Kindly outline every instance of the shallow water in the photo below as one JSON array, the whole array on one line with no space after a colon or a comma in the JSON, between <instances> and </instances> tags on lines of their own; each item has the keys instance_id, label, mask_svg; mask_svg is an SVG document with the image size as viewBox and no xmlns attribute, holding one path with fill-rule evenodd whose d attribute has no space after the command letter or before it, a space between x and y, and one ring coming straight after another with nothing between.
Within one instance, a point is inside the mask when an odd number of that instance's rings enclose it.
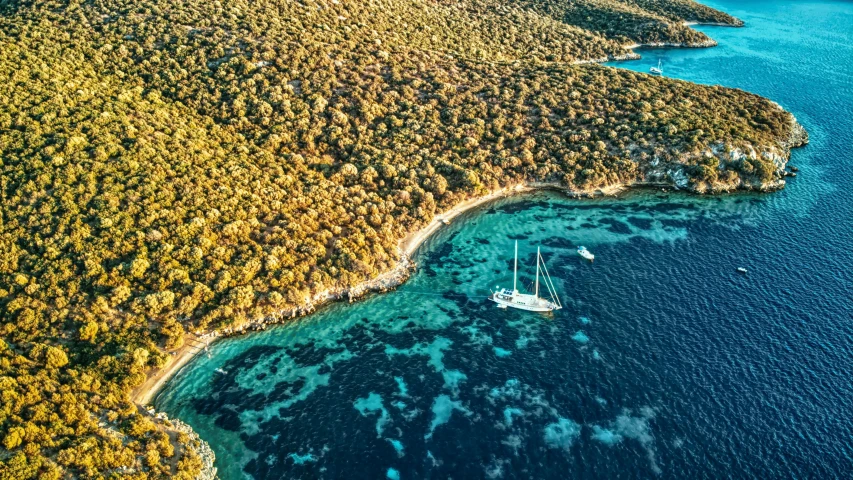
<instances>
[{"instance_id":1,"label":"shallow water","mask_svg":"<svg viewBox=\"0 0 853 480\"><path fill-rule=\"evenodd\" d=\"M213 344L211 358L201 357L186 367L157 399L157 407L190 423L214 447L221 478L513 478L742 476L833 478L853 473L852 367L853 203L850 147L853 143L853 5L839 1L783 5L772 2L718 2L713 4L748 21L745 29L701 27L721 44L709 50L647 50L643 60L618 65L644 71L661 57L668 76L747 89L776 100L798 117L811 133L812 145L795 152L791 162L802 170L784 191L773 194L705 198L645 191L614 199L577 201L550 192L503 200L467 214L424 244L418 255L419 271L399 290L350 305L335 304L297 323ZM490 287L510 285L513 241L519 241L520 265L530 266L539 244L565 307L551 316L497 309L485 299ZM582 260L573 249L582 243L597 255L593 265ZM522 267L520 283L530 284L533 270ZM750 269L746 276L734 272L739 265Z\"/></svg>"}]
</instances>

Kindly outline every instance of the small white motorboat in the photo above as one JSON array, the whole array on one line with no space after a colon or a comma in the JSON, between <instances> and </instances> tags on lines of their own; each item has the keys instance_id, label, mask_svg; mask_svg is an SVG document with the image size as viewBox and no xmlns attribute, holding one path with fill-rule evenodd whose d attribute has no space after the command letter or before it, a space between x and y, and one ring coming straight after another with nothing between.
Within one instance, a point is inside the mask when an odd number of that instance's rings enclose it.
<instances>
[{"instance_id":1,"label":"small white motorboat","mask_svg":"<svg viewBox=\"0 0 853 480\"><path fill-rule=\"evenodd\" d=\"M595 256L584 246L579 246L577 250L578 254L584 258L590 261L594 261Z\"/></svg>"},{"instance_id":2,"label":"small white motorboat","mask_svg":"<svg viewBox=\"0 0 853 480\"><path fill-rule=\"evenodd\" d=\"M225 375L227 374L227 371L221 368L217 368L215 371L218 373Z\"/></svg>"},{"instance_id":3,"label":"small white motorboat","mask_svg":"<svg viewBox=\"0 0 853 480\"><path fill-rule=\"evenodd\" d=\"M663 72L662 63L660 59L658 65L659 66L655 67L654 66L650 68L650 72L655 75L663 75Z\"/></svg>"},{"instance_id":4,"label":"small white motorboat","mask_svg":"<svg viewBox=\"0 0 853 480\"><path fill-rule=\"evenodd\" d=\"M737 272L743 274L745 274L749 271L746 268L742 267L738 267L737 270Z\"/></svg>"}]
</instances>

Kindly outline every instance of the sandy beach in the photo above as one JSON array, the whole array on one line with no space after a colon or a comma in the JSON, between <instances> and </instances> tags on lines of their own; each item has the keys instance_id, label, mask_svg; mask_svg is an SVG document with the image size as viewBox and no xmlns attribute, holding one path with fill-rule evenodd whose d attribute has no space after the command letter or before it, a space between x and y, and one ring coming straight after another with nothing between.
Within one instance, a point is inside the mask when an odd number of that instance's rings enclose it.
<instances>
[{"instance_id":1,"label":"sandy beach","mask_svg":"<svg viewBox=\"0 0 853 480\"><path fill-rule=\"evenodd\" d=\"M184 345L178 349L170 353L170 360L167 365L150 373L145 382L131 392L131 400L139 405L145 406L150 404L156 395L169 380L198 353L203 352L205 342L217 337L210 335L207 339L203 339L191 334L187 334Z\"/></svg>"}]
</instances>

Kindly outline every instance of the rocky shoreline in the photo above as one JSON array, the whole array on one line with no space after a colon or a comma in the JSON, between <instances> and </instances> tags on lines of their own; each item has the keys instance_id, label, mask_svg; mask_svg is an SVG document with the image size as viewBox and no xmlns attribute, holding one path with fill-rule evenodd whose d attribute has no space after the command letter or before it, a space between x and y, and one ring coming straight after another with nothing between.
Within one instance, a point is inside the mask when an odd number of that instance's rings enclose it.
<instances>
[{"instance_id":1,"label":"rocky shoreline","mask_svg":"<svg viewBox=\"0 0 853 480\"><path fill-rule=\"evenodd\" d=\"M715 40L710 39L704 42L688 43L666 43L662 42L641 44L637 43L624 46L626 53L619 55L609 55L597 58L584 60L578 60L572 63L576 65L594 64L618 61L638 60L643 57L632 50L638 48L709 48L719 45Z\"/></svg>"},{"instance_id":2,"label":"rocky shoreline","mask_svg":"<svg viewBox=\"0 0 853 480\"><path fill-rule=\"evenodd\" d=\"M572 63L578 65L595 64L616 61L639 60L642 56L629 50L626 54L618 55L610 55L593 59L582 60L578 60Z\"/></svg>"},{"instance_id":3,"label":"rocky shoreline","mask_svg":"<svg viewBox=\"0 0 853 480\"><path fill-rule=\"evenodd\" d=\"M573 62L575 64L582 64L603 63L615 61L638 60L642 56L632 51L638 48L708 48L717 46L718 42L710 38L706 41L690 43L653 42L649 43L637 43L626 45L624 48L629 52L621 55L610 55L594 59L580 60ZM686 26L718 26L739 28L745 25L742 20L735 18L736 23L707 22L689 21L682 22Z\"/></svg>"},{"instance_id":4,"label":"rocky shoreline","mask_svg":"<svg viewBox=\"0 0 853 480\"><path fill-rule=\"evenodd\" d=\"M157 413L157 417L172 424L172 430L184 433L188 436L189 440L188 448L192 448L202 461L202 469L196 480L214 480L218 478L217 473L218 469L214 466L215 460L215 454L207 442L201 438L192 428L191 426L177 419L168 419L165 413Z\"/></svg>"},{"instance_id":5,"label":"rocky shoreline","mask_svg":"<svg viewBox=\"0 0 853 480\"><path fill-rule=\"evenodd\" d=\"M632 44L626 47L627 48L632 50L636 48L709 48L717 46L718 42L712 39L705 40L707 41L688 43L678 43L656 42Z\"/></svg>"},{"instance_id":6,"label":"rocky shoreline","mask_svg":"<svg viewBox=\"0 0 853 480\"><path fill-rule=\"evenodd\" d=\"M780 144L783 148L788 150L804 146L809 143L809 134L805 129L796 119L792 114L791 117L791 130L788 138L780 142ZM783 108L780 105L779 108Z\"/></svg>"},{"instance_id":7,"label":"rocky shoreline","mask_svg":"<svg viewBox=\"0 0 853 480\"><path fill-rule=\"evenodd\" d=\"M745 26L745 23L741 20L733 16L735 23L711 22L689 21L684 21L682 25L689 26L711 26L732 27L739 28Z\"/></svg>"},{"instance_id":8,"label":"rocky shoreline","mask_svg":"<svg viewBox=\"0 0 853 480\"><path fill-rule=\"evenodd\" d=\"M722 143L703 154L707 156L715 156L719 159L721 164L741 161L747 158L756 158L760 156L772 160L776 168L774 173L776 178L768 182L752 181L746 181L740 178L735 182L722 182L718 181L710 184L690 184L689 179L683 164L672 164L666 165L647 173L645 180L656 184L671 182L670 187L699 194L719 194L743 191L772 192L784 188L786 183L785 178L792 175L786 171L787 164L791 154L791 150L808 144L809 138L807 131L796 119L790 112L790 130L787 138L778 141L778 148L772 148L758 152L750 146L744 151L734 148L728 155ZM777 108L783 108L776 103Z\"/></svg>"},{"instance_id":9,"label":"rocky shoreline","mask_svg":"<svg viewBox=\"0 0 853 480\"><path fill-rule=\"evenodd\" d=\"M267 326L280 323L313 313L317 308L332 302L345 300L349 302L353 302L370 293L381 293L392 290L407 280L416 267L408 254L402 253L395 267L371 279L350 287L343 287L325 290L316 294L301 305L279 311L256 320L238 329L228 329L212 332L213 337L224 337L244 334L250 331L265 330Z\"/></svg>"}]
</instances>

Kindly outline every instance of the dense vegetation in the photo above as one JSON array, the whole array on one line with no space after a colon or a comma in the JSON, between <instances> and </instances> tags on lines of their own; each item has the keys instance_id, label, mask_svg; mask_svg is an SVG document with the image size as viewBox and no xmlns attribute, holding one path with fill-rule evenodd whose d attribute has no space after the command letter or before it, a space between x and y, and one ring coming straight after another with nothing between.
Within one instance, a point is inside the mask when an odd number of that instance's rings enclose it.
<instances>
[{"instance_id":1,"label":"dense vegetation","mask_svg":"<svg viewBox=\"0 0 853 480\"><path fill-rule=\"evenodd\" d=\"M574 0L570 1L548 0L507 0L512 4L517 5L558 21L578 26L607 37L619 40L621 44L634 43L646 44L653 43L680 44L687 46L702 46L713 44L712 40L705 35L684 25L685 20L738 26L743 24L739 20L720 12L687 0L667 0L663 1L649 0Z\"/></svg>"},{"instance_id":2,"label":"dense vegetation","mask_svg":"<svg viewBox=\"0 0 853 480\"><path fill-rule=\"evenodd\" d=\"M525 181L552 181L580 190L639 180L667 166L687 173L694 184L769 182L779 174L771 159L716 157L711 148L786 152L778 143L790 132L790 116L768 101L748 93L569 62L624 54L623 45L632 41L694 42L705 37L681 24L683 19L735 23L733 18L686 0L402 0L208 1L53 0L0 2L0 193L0 479L125 476L190 478L201 463L186 439L137 411L127 393L170 358L164 351L181 346L186 332L240 326L252 319L301 304L317 291L350 286L394 265L398 240L462 198Z\"/></svg>"}]
</instances>

